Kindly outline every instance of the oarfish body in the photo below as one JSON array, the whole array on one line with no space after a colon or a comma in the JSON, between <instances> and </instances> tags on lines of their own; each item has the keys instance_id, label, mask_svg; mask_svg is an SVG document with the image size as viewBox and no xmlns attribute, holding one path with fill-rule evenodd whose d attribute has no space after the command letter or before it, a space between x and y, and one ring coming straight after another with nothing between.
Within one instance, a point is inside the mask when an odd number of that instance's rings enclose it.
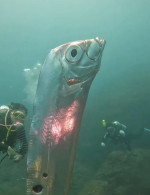
<instances>
[{"instance_id":1,"label":"oarfish body","mask_svg":"<svg viewBox=\"0 0 150 195\"><path fill-rule=\"evenodd\" d=\"M51 50L46 59L41 69L37 89L34 105L33 118L32 120L29 138L29 149L27 161L27 170L28 174L27 181L27 195L39 194L42 195L68 195L69 187L75 154L80 125L84 109L90 86L94 78L100 67L101 59L105 43L105 41L94 38L96 39L85 40L68 43Z\"/></svg>"}]
</instances>

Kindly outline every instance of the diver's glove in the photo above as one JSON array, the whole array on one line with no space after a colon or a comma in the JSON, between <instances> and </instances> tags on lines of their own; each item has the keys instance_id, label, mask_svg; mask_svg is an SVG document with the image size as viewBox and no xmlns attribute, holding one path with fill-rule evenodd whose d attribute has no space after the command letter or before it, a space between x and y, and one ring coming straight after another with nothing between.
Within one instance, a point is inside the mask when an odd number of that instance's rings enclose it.
<instances>
[{"instance_id":1,"label":"diver's glove","mask_svg":"<svg viewBox=\"0 0 150 195\"><path fill-rule=\"evenodd\" d=\"M124 137L125 135L125 131L124 130L120 130L119 133L120 136Z\"/></svg>"},{"instance_id":2,"label":"diver's glove","mask_svg":"<svg viewBox=\"0 0 150 195\"><path fill-rule=\"evenodd\" d=\"M22 155L17 153L14 157L13 160L13 161L18 162L24 157Z\"/></svg>"},{"instance_id":3,"label":"diver's glove","mask_svg":"<svg viewBox=\"0 0 150 195\"><path fill-rule=\"evenodd\" d=\"M101 146L104 147L105 147L105 143L103 142L101 142Z\"/></svg>"},{"instance_id":4,"label":"diver's glove","mask_svg":"<svg viewBox=\"0 0 150 195\"><path fill-rule=\"evenodd\" d=\"M11 159L16 162L20 161L23 157L21 154L19 154L9 146L8 147L7 152L10 159Z\"/></svg>"},{"instance_id":5,"label":"diver's glove","mask_svg":"<svg viewBox=\"0 0 150 195\"><path fill-rule=\"evenodd\" d=\"M8 147L7 152L10 159L13 159L14 157L17 153L9 146Z\"/></svg>"}]
</instances>

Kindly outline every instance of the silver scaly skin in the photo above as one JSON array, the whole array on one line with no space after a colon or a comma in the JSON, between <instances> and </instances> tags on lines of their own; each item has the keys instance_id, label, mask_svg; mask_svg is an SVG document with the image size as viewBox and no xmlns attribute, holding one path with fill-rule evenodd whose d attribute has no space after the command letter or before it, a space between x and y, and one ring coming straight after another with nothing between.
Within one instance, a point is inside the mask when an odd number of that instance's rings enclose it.
<instances>
[{"instance_id":1,"label":"silver scaly skin","mask_svg":"<svg viewBox=\"0 0 150 195\"><path fill-rule=\"evenodd\" d=\"M29 149L27 161L27 195L33 195L37 194L42 195L68 195L69 191L69 188L75 155L80 125L86 101L91 84L100 67L102 54L105 45L105 41L98 38L85 40L68 43L51 50L41 68L37 89L34 105L34 109L29 138Z\"/></svg>"}]
</instances>

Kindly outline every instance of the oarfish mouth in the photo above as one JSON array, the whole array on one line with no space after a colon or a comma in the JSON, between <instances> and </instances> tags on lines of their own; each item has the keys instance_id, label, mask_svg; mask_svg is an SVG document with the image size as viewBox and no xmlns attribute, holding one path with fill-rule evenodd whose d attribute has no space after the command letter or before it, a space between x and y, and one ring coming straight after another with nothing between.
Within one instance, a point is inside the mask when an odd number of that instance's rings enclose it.
<instances>
[{"instance_id":1,"label":"oarfish mouth","mask_svg":"<svg viewBox=\"0 0 150 195\"><path fill-rule=\"evenodd\" d=\"M80 79L76 78L71 78L73 79L66 80L66 81L68 85L69 86L77 84L82 82Z\"/></svg>"},{"instance_id":2,"label":"oarfish mouth","mask_svg":"<svg viewBox=\"0 0 150 195\"><path fill-rule=\"evenodd\" d=\"M94 77L97 73L99 71L99 67L97 65L94 70L90 71L85 75L81 77L83 78L65 78L66 82L68 86L74 86L72 85L82 84L80 85L87 83L88 81L92 81Z\"/></svg>"}]
</instances>

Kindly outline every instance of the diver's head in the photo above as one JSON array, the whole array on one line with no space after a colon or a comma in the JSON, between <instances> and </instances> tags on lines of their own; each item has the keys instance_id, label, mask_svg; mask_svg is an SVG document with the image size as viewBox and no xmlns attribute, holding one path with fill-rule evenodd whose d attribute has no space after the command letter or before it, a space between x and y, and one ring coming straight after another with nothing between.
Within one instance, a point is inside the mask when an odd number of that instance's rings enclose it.
<instances>
[{"instance_id":1,"label":"diver's head","mask_svg":"<svg viewBox=\"0 0 150 195\"><path fill-rule=\"evenodd\" d=\"M116 128L113 123L109 123L106 125L106 129L109 134L113 134L115 132Z\"/></svg>"},{"instance_id":2,"label":"diver's head","mask_svg":"<svg viewBox=\"0 0 150 195\"><path fill-rule=\"evenodd\" d=\"M10 115L11 119L14 123L20 121L18 122L24 123L27 115L27 108L22 104L18 103L14 103L12 102L10 106L9 106L11 110L11 114Z\"/></svg>"}]
</instances>

